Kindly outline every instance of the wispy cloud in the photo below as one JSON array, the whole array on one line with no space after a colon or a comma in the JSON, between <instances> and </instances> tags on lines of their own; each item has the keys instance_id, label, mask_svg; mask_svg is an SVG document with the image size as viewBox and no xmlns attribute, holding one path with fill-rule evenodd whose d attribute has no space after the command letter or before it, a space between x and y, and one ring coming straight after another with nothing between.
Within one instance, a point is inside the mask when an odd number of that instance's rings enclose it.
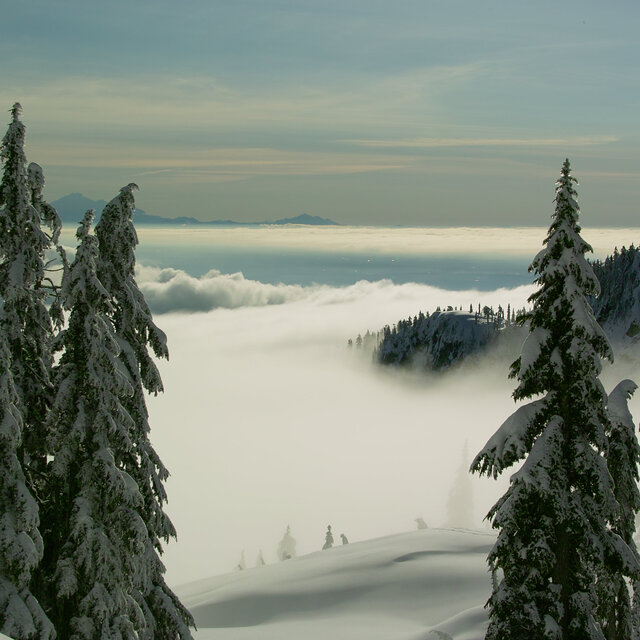
<instances>
[{"instance_id":1,"label":"wispy cloud","mask_svg":"<svg viewBox=\"0 0 640 640\"><path fill-rule=\"evenodd\" d=\"M424 138L402 139L364 139L346 140L344 141L357 146L376 148L437 148L460 147L560 147L564 148L571 147L599 145L614 143L620 141L620 137L608 135L598 135L594 136L582 136L566 138Z\"/></svg>"},{"instance_id":2,"label":"wispy cloud","mask_svg":"<svg viewBox=\"0 0 640 640\"><path fill-rule=\"evenodd\" d=\"M382 156L371 153L351 153L283 150L268 148L223 148L212 146L205 149L196 149L181 145L174 146L160 145L152 147L126 141L116 141L63 143L55 147L34 145L35 155L41 163L48 165L61 165L69 167L103 167L140 169L139 175L155 175L207 182L237 180L255 176L266 176L285 175L292 176L335 175L399 169L408 165L409 159L398 156Z\"/></svg>"},{"instance_id":3,"label":"wispy cloud","mask_svg":"<svg viewBox=\"0 0 640 640\"><path fill-rule=\"evenodd\" d=\"M334 77L324 81L293 82L275 87L265 84L236 87L225 85L213 77L160 75L105 77L67 76L52 82L42 77L36 82L13 83L10 96L6 89L0 88L0 100L10 105L18 96L32 118L51 123L96 124L103 128L118 125L125 113L127 127L138 125L147 128L155 126L170 126L174 128L200 126L215 128L261 123L292 125L296 123L314 124L331 123L335 126L387 122L390 108L397 114L409 111L417 115L436 102L441 93L450 87L478 77L479 65L467 64L454 66L434 66L398 74L353 78Z\"/></svg>"}]
</instances>

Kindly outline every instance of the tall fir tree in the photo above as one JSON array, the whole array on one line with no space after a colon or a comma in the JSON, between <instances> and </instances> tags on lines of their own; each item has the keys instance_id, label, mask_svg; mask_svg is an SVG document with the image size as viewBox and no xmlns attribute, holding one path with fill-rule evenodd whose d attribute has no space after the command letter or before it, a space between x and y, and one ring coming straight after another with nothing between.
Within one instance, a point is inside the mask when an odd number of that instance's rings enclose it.
<instances>
[{"instance_id":1,"label":"tall fir tree","mask_svg":"<svg viewBox=\"0 0 640 640\"><path fill-rule=\"evenodd\" d=\"M133 392L122 396L121 401L133 422L129 435L133 447L115 462L133 478L142 495L142 513L147 531L135 598L147 621L146 632L140 637L158 640L191 640L190 627L194 626L193 618L164 581L165 568L160 558L163 551L162 543L176 536L175 528L162 508L167 499L164 485L168 472L150 442L148 416L144 392L155 394L163 390L161 377L148 348L156 357L169 358L165 334L154 324L152 315L135 279L135 250L138 240L132 220L135 204L133 191L137 189L136 184L129 184L105 207L95 230L99 245L98 276L111 298L113 309L111 316L121 353L120 358L132 382Z\"/></svg>"},{"instance_id":2,"label":"tall fir tree","mask_svg":"<svg viewBox=\"0 0 640 640\"><path fill-rule=\"evenodd\" d=\"M23 440L22 451L27 479L36 495L40 484L44 483L46 464L46 435L44 423L51 398L52 389L49 377L52 363L51 348L53 333L51 318L44 301L51 290L46 286L45 253L57 239L60 228L60 221L54 209L42 200L43 177L40 166L33 164L28 167L24 150L25 128L20 119L21 107L17 102L11 110L12 121L2 142L1 156L4 163L4 171L0 187L0 293L4 308L2 327L6 334L11 357L11 365L18 395L18 408L23 418ZM51 227L51 234L47 234L40 225L43 220Z\"/></svg>"},{"instance_id":3,"label":"tall fir tree","mask_svg":"<svg viewBox=\"0 0 640 640\"><path fill-rule=\"evenodd\" d=\"M556 187L555 209L543 250L535 257L531 265L538 288L529 298L533 308L522 317L530 331L519 358L511 365L511 375L519 381L513 395L515 400L536 398L516 410L492 437L472 463L472 471L497 477L504 469L525 458L523 465L511 478L509 489L488 513L500 534L487 560L496 579L490 600L487 640L604 640L599 618L596 581L600 567L636 578L640 571L635 555L610 525L618 518L619 508L605 458L610 426L606 395L600 381L601 358L612 359L612 350L585 297L599 294L599 284L583 254L592 248L580 237L579 208L569 161L565 160Z\"/></svg>"},{"instance_id":4,"label":"tall fir tree","mask_svg":"<svg viewBox=\"0 0 640 640\"><path fill-rule=\"evenodd\" d=\"M628 407L628 400L638 388L632 380L622 380L608 396L608 410L611 422L608 449L606 455L608 467L615 484L614 493L620 507L617 518L612 525L613 530L619 535L638 559L638 553L634 540L636 514L640 511L640 492L638 488L640 453L634 422ZM634 607L631 600L628 586L624 577L614 566L612 571L601 570L598 579L598 589L600 605L600 617L605 637L609 640L629 640L640 635L640 629L638 617L638 599L640 595L640 580L636 579L633 584Z\"/></svg>"},{"instance_id":5,"label":"tall fir tree","mask_svg":"<svg viewBox=\"0 0 640 640\"><path fill-rule=\"evenodd\" d=\"M42 199L44 180L41 168L34 164L28 166L24 150L25 128L20 119L21 105L15 102L11 110L11 122L0 146L3 174L0 183L0 310L2 397L2 486L3 513L1 519L0 565L3 583L0 628L16 638L50 638L54 631L33 594L38 595L37 566L42 556L43 548L39 525L38 499L46 483L47 454L45 421L52 394L50 377L53 330L45 299L52 292L46 285L45 252L57 239L61 224L55 210ZM44 221L50 228L50 234L45 233L40 225Z\"/></svg>"},{"instance_id":6,"label":"tall fir tree","mask_svg":"<svg viewBox=\"0 0 640 640\"><path fill-rule=\"evenodd\" d=\"M133 597L146 530L142 516L142 497L135 482L117 461L121 452L133 450L130 434L132 421L119 399L133 392L130 380L119 359L120 350L110 316L112 309L109 295L96 277L97 239L89 233L93 212L87 212L77 232L79 243L75 259L63 280L62 293L63 306L69 313L67 326L57 338L57 349L63 352L54 374L56 394L49 416L50 446L53 456L49 477L48 502L42 507L48 523L43 569L50 589L45 601L60 640L97 640L104 638L136 640L146 627L144 615Z\"/></svg>"},{"instance_id":7,"label":"tall fir tree","mask_svg":"<svg viewBox=\"0 0 640 640\"><path fill-rule=\"evenodd\" d=\"M38 507L27 485L19 457L22 435L22 417L16 406L18 399L11 372L11 360L4 332L0 331L0 632L17 640L50 640L55 637L52 624L29 588L32 576L39 564L43 553L43 542L38 528L39 522Z\"/></svg>"}]
</instances>

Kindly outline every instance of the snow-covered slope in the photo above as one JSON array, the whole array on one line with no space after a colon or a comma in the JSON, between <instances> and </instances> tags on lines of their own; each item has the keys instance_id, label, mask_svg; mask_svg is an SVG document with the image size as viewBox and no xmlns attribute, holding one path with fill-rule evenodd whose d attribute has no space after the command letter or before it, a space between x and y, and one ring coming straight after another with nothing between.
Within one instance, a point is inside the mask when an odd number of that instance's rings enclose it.
<instances>
[{"instance_id":1,"label":"snow-covered slope","mask_svg":"<svg viewBox=\"0 0 640 640\"><path fill-rule=\"evenodd\" d=\"M195 640L400 640L482 640L486 627L486 615L483 606L490 592L490 581L486 565L486 556L495 539L491 532L449 529L427 529L343 546L278 563L194 582L176 590L194 616L199 629Z\"/></svg>"}]
</instances>

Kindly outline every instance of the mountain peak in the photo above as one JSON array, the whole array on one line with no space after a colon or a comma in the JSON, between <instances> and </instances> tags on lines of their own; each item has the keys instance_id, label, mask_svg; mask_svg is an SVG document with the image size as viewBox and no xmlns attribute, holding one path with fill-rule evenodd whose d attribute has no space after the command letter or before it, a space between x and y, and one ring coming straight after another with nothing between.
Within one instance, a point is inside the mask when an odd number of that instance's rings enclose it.
<instances>
[{"instance_id":1,"label":"mountain peak","mask_svg":"<svg viewBox=\"0 0 640 640\"><path fill-rule=\"evenodd\" d=\"M271 224L293 224L316 225L337 225L339 224L330 219L304 213L295 217L276 220Z\"/></svg>"},{"instance_id":2,"label":"mountain peak","mask_svg":"<svg viewBox=\"0 0 640 640\"><path fill-rule=\"evenodd\" d=\"M245 223L228 220L204 221L189 217L166 218L161 216L147 214L142 209L136 209L134 216L134 224L171 225L234 225L243 226L295 224L304 225L337 225L339 224L329 219L311 215L305 213L298 216L272 221ZM66 195L51 203L56 209L63 222L79 223L86 211L93 208L96 212L96 222L99 218L101 213L107 202L103 200L93 200L77 192Z\"/></svg>"},{"instance_id":3,"label":"mountain peak","mask_svg":"<svg viewBox=\"0 0 640 640\"><path fill-rule=\"evenodd\" d=\"M51 203L58 213L62 222L70 222L79 223L87 210L92 209L96 210L96 220L108 202L101 200L93 200L80 193L75 192L67 195Z\"/></svg>"}]
</instances>

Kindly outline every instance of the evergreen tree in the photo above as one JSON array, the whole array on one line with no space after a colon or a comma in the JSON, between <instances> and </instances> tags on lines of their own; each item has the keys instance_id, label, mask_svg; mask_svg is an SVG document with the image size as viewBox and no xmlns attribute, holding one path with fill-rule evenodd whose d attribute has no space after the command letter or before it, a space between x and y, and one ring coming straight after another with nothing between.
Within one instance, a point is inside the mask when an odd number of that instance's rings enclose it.
<instances>
[{"instance_id":1,"label":"evergreen tree","mask_svg":"<svg viewBox=\"0 0 640 640\"><path fill-rule=\"evenodd\" d=\"M2 512L0 518L0 630L19 640L26 638L51 638L54 634L53 628L38 602L39 593L36 568L42 557L43 549L37 502L45 484L47 456L44 422L51 397L50 381L52 324L45 302L46 294L45 251L57 237L61 225L54 209L42 201L43 175L37 164L28 167L24 150L25 128L20 119L21 105L15 102L10 112L12 120L0 146L3 173L0 183L0 343L0 463ZM41 229L42 218L51 228L51 237Z\"/></svg>"},{"instance_id":2,"label":"evergreen tree","mask_svg":"<svg viewBox=\"0 0 640 640\"><path fill-rule=\"evenodd\" d=\"M98 277L109 294L113 305L112 319L121 352L121 360L132 382L133 394L122 396L121 401L132 420L132 426L129 436L132 443L131 454L124 455L115 462L133 478L141 493L143 503L142 512L148 535L145 541L139 584L136 599L147 620L147 630L142 638L154 638L160 640L191 639L190 627L194 626L193 618L164 581L165 568L160 559L163 550L162 541L167 542L176 535L174 527L162 507L167 499L164 485L168 472L150 443L148 416L145 400L145 391L155 394L163 390L161 378L149 350L157 357L168 357L165 335L154 323L148 306L135 280L135 248L138 241L132 218L135 207L133 191L138 187L130 183L105 207L96 228L99 245Z\"/></svg>"},{"instance_id":3,"label":"evergreen tree","mask_svg":"<svg viewBox=\"0 0 640 640\"><path fill-rule=\"evenodd\" d=\"M322 550L326 550L332 548L333 546L334 540L333 535L331 529L331 525L328 525L326 534L325 535L325 541Z\"/></svg>"},{"instance_id":4,"label":"evergreen tree","mask_svg":"<svg viewBox=\"0 0 640 640\"><path fill-rule=\"evenodd\" d=\"M609 395L608 408L611 424L607 457L608 468L615 482L614 493L620 507L618 515L613 524L613 529L624 541L637 558L638 554L633 538L636 515L640 509L640 492L638 488L638 465L640 461L640 447L636 436L634 422L629 410L627 402L638 386L631 380L622 380ZM639 634L638 620L633 630L632 613L632 605L627 584L622 574L614 568L614 572L602 570L598 578L598 589L600 604L600 617L605 637L609 640L629 640L634 633ZM634 596L637 602L640 581L636 580L633 585Z\"/></svg>"},{"instance_id":5,"label":"evergreen tree","mask_svg":"<svg viewBox=\"0 0 640 640\"><path fill-rule=\"evenodd\" d=\"M89 233L93 212L86 213L77 233L79 244L74 262L63 280L63 305L70 313L67 328L59 335L57 348L64 351L54 375L57 392L49 417L53 458L50 475L49 502L44 508L50 527L46 540L45 567L52 590L47 603L55 624L59 639L98 640L104 638L137 639L146 626L144 615L133 597L146 535L145 523L141 517L142 497L134 479L122 467L121 458L136 454L130 435L134 423L120 401L134 392L130 380L119 359L120 350L110 317L112 310L109 294L96 277L97 239Z\"/></svg>"},{"instance_id":6,"label":"evergreen tree","mask_svg":"<svg viewBox=\"0 0 640 640\"><path fill-rule=\"evenodd\" d=\"M486 638L490 640L520 640L545 638L559 640L602 640L604 636L598 621L596 579L600 566L635 578L640 572L636 557L618 534L609 528L618 516L618 506L604 456L610 423L607 411L607 398L598 377L602 358L612 358L611 348L585 297L598 294L599 284L583 254L592 248L580 237L577 197L568 159L556 184L556 207L543 250L535 257L530 268L535 272L538 288L529 299L534 306L521 318L529 323L530 332L519 358L511 365L511 376L519 380L513 399L537 398L519 408L501 427L474 460L471 470L495 476L524 457L524 465L511 477L509 489L488 514L500 533L487 561L497 580L488 603L490 620Z\"/></svg>"},{"instance_id":7,"label":"evergreen tree","mask_svg":"<svg viewBox=\"0 0 640 640\"><path fill-rule=\"evenodd\" d=\"M49 640L56 636L52 625L29 587L33 573L40 561L43 551L42 539L38 529L39 522L38 507L27 485L18 454L20 450L22 433L22 417L16 406L18 399L11 372L9 352L4 332L0 332L0 632L17 640L37 639Z\"/></svg>"},{"instance_id":8,"label":"evergreen tree","mask_svg":"<svg viewBox=\"0 0 640 640\"><path fill-rule=\"evenodd\" d=\"M287 526L286 531L278 546L277 553L277 557L282 561L296 557L296 541L291 534L290 526Z\"/></svg>"},{"instance_id":9,"label":"evergreen tree","mask_svg":"<svg viewBox=\"0 0 640 640\"><path fill-rule=\"evenodd\" d=\"M423 517L419 517L414 520L416 523L418 531L419 530L429 529L428 528L428 526L424 520Z\"/></svg>"},{"instance_id":10,"label":"evergreen tree","mask_svg":"<svg viewBox=\"0 0 640 640\"><path fill-rule=\"evenodd\" d=\"M631 610L631 633L630 640L640 640L640 580L635 580L633 583L633 594Z\"/></svg>"},{"instance_id":11,"label":"evergreen tree","mask_svg":"<svg viewBox=\"0 0 640 640\"><path fill-rule=\"evenodd\" d=\"M0 329L5 332L10 355L10 364L17 392L17 407L22 417L23 431L20 455L29 486L36 497L44 484L47 461L45 419L51 399L50 369L52 365L51 344L53 337L52 322L44 301L51 290L46 286L45 253L57 239L60 228L60 221L54 209L42 200L44 181L40 167L34 164L28 166L24 150L25 128L20 119L21 105L15 102L11 110L12 121L2 141L0 156L4 164L3 178L0 182L0 297L4 306ZM40 226L43 219L51 227L51 235L46 234Z\"/></svg>"}]
</instances>

